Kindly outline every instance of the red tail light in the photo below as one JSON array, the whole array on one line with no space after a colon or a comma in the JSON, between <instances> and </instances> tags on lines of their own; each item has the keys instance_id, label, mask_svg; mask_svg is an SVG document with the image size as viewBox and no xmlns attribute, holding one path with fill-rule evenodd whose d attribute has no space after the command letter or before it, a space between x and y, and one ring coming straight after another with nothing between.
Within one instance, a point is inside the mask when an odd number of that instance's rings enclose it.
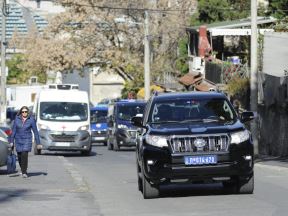
<instances>
[{"instance_id":1,"label":"red tail light","mask_svg":"<svg viewBox=\"0 0 288 216\"><path fill-rule=\"evenodd\" d=\"M6 131L5 129L5 133L9 136L12 134L12 130L11 129L7 129Z\"/></svg>"}]
</instances>

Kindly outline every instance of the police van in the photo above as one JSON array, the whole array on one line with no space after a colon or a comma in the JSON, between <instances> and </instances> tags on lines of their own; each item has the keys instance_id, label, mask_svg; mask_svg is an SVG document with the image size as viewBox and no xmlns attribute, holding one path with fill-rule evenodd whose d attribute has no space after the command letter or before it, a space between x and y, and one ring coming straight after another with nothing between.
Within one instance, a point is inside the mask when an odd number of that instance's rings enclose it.
<instances>
[{"instance_id":1,"label":"police van","mask_svg":"<svg viewBox=\"0 0 288 216\"><path fill-rule=\"evenodd\" d=\"M79 151L84 155L89 155L91 151L91 141L90 118L90 111L89 98L87 92L78 90L77 85L49 85L48 88L40 92L37 98L36 103L33 108L33 112L37 122L42 149L38 149L34 146L34 154L41 154L41 150L58 151Z\"/></svg>"}]
</instances>

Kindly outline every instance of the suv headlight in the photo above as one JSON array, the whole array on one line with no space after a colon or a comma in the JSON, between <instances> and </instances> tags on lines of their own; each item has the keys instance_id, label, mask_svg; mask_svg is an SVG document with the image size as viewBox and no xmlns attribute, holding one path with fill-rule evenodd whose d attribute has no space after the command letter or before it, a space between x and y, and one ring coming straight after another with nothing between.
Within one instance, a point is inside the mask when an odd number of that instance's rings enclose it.
<instances>
[{"instance_id":1,"label":"suv headlight","mask_svg":"<svg viewBox=\"0 0 288 216\"><path fill-rule=\"evenodd\" d=\"M118 124L117 128L118 126L118 129L128 129L128 126L123 124Z\"/></svg>"},{"instance_id":2,"label":"suv headlight","mask_svg":"<svg viewBox=\"0 0 288 216\"><path fill-rule=\"evenodd\" d=\"M248 130L243 130L245 131L242 131L234 133L231 134L231 143L238 144L250 139L250 134Z\"/></svg>"},{"instance_id":3,"label":"suv headlight","mask_svg":"<svg viewBox=\"0 0 288 216\"><path fill-rule=\"evenodd\" d=\"M77 129L81 131L89 130L89 125L85 125L80 127Z\"/></svg>"},{"instance_id":4,"label":"suv headlight","mask_svg":"<svg viewBox=\"0 0 288 216\"><path fill-rule=\"evenodd\" d=\"M158 147L164 147L168 146L167 138L164 136L147 135L146 135L146 142L151 145Z\"/></svg>"}]
</instances>

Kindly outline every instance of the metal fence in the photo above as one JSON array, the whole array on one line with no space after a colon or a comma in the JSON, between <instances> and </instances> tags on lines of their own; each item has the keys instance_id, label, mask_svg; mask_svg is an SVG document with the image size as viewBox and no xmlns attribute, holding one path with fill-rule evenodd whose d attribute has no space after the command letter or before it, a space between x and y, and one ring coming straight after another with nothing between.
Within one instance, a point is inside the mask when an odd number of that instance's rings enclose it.
<instances>
[{"instance_id":1,"label":"metal fence","mask_svg":"<svg viewBox=\"0 0 288 216\"><path fill-rule=\"evenodd\" d=\"M249 76L249 69L247 64L233 64L229 62L213 63L215 62L206 62L205 69L205 78L217 84L219 83L226 84L230 81L235 78L248 78Z\"/></svg>"}]
</instances>

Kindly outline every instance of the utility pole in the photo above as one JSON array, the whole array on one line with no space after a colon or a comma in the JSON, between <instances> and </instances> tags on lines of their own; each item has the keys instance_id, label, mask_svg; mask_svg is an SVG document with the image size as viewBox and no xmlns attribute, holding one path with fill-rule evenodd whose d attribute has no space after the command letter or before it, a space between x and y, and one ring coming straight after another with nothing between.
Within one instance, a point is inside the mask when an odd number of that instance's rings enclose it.
<instances>
[{"instance_id":1,"label":"utility pole","mask_svg":"<svg viewBox=\"0 0 288 216\"><path fill-rule=\"evenodd\" d=\"M1 122L5 122L6 120L6 58L6 16L7 16L6 11L6 0L2 0L2 22L1 41L1 117Z\"/></svg>"},{"instance_id":2,"label":"utility pole","mask_svg":"<svg viewBox=\"0 0 288 216\"><path fill-rule=\"evenodd\" d=\"M258 107L257 109L258 103L258 65L257 67L258 59L258 48L257 33L258 35L257 26L257 0L251 0L251 52L250 50L251 56L251 64L250 85L250 89L251 93L250 98L250 104L251 110L257 113ZM253 138L254 150L254 156L258 156L259 152L258 139L258 126L257 128L258 117L253 121L251 123L251 130Z\"/></svg>"},{"instance_id":3,"label":"utility pole","mask_svg":"<svg viewBox=\"0 0 288 216\"><path fill-rule=\"evenodd\" d=\"M150 53L149 28L149 16L148 11L145 11L145 19L144 26L145 30L144 43L144 76L145 96L145 100L148 100L150 97Z\"/></svg>"}]
</instances>

